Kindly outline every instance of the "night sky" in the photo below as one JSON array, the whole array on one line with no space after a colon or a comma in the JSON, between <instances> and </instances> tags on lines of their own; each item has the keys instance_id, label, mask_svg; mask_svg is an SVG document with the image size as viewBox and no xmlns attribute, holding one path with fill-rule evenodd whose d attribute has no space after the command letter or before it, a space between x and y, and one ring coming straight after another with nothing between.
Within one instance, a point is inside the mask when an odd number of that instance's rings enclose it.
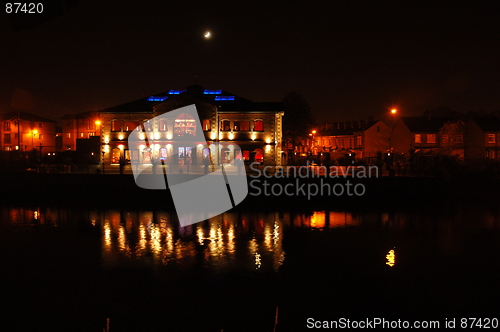
<instances>
[{"instance_id":1,"label":"night sky","mask_svg":"<svg viewBox=\"0 0 500 332\"><path fill-rule=\"evenodd\" d=\"M0 111L6 111L12 106L53 118L65 113L103 109L170 89L182 89L195 82L209 89L222 89L255 101L280 101L287 92L295 91L304 95L319 121L355 120L372 116L380 119L389 108L397 107L403 115L418 115L427 109L433 109L443 106L462 112L485 110L489 112L500 109L500 37L499 12L495 6L477 5L462 6L458 3L431 6L404 1L382 4L343 1L269 3L265 2L133 1L122 2L104 1L81 1L65 14L46 23L14 33L7 15L0 15L1 62L0 79ZM202 35L208 29L214 36L207 41Z\"/></svg>"}]
</instances>

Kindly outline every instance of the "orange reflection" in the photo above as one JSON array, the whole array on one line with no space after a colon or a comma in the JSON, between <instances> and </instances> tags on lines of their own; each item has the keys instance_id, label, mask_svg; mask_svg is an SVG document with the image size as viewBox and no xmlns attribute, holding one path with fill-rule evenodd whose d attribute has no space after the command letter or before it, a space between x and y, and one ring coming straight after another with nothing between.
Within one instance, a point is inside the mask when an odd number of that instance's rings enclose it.
<instances>
[{"instance_id":1,"label":"orange reflection","mask_svg":"<svg viewBox=\"0 0 500 332\"><path fill-rule=\"evenodd\" d=\"M323 211L315 211L311 217L310 220L310 226L313 228L324 228L325 226L325 212Z\"/></svg>"}]
</instances>

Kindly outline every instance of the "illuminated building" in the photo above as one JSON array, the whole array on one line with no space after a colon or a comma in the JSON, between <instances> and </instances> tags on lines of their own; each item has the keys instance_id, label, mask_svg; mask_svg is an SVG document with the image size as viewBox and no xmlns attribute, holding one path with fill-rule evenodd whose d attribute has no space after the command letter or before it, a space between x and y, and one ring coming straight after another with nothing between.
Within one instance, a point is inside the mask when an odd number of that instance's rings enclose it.
<instances>
[{"instance_id":1,"label":"illuminated building","mask_svg":"<svg viewBox=\"0 0 500 332\"><path fill-rule=\"evenodd\" d=\"M240 157L248 163L255 161L264 164L281 164L281 150L283 106L282 102L254 102L222 90L208 90L196 84L184 90L169 90L162 93L99 111L99 118L101 122L101 149L104 153L104 164L118 164L121 158L129 163L150 164L155 159L162 159L168 164L189 165L202 164L204 145L209 145L219 140L227 146L220 151L220 159L222 163L229 163L235 158ZM178 146L175 139L182 134L189 134L189 130L196 130L193 118L168 118L168 112L192 104L196 105L206 142L195 142L188 146ZM145 124L139 135L145 135L155 143L149 147L141 146L128 147L127 137L141 124ZM158 121L152 119L166 112L167 116ZM241 151L231 148L233 142L240 147Z\"/></svg>"},{"instance_id":2,"label":"illuminated building","mask_svg":"<svg viewBox=\"0 0 500 332\"><path fill-rule=\"evenodd\" d=\"M51 153L56 151L56 121L45 118L25 112L8 112L0 115L1 126L0 127L0 147L2 151L30 151L35 150L44 153Z\"/></svg>"}]
</instances>

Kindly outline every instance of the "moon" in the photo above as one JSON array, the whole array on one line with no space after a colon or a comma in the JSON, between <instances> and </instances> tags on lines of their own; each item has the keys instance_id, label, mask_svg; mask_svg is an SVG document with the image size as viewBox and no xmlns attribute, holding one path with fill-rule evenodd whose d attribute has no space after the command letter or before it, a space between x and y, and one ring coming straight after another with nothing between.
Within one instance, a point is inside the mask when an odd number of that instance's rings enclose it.
<instances>
[{"instance_id":1,"label":"moon","mask_svg":"<svg viewBox=\"0 0 500 332\"><path fill-rule=\"evenodd\" d=\"M207 31L204 35L205 39L206 37L207 39L211 37L211 35L210 31Z\"/></svg>"}]
</instances>

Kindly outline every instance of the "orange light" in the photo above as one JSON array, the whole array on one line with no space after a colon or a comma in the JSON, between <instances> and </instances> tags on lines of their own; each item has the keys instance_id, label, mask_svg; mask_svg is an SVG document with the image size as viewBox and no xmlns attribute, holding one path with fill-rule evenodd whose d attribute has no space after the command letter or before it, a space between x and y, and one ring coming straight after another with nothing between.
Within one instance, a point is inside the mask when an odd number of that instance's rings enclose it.
<instances>
[{"instance_id":1,"label":"orange light","mask_svg":"<svg viewBox=\"0 0 500 332\"><path fill-rule=\"evenodd\" d=\"M101 121L100 120L96 120L95 123L97 125L101 125Z\"/></svg>"},{"instance_id":2,"label":"orange light","mask_svg":"<svg viewBox=\"0 0 500 332\"><path fill-rule=\"evenodd\" d=\"M313 129L312 134L315 134L316 132L316 130L314 130Z\"/></svg>"},{"instance_id":3,"label":"orange light","mask_svg":"<svg viewBox=\"0 0 500 332\"><path fill-rule=\"evenodd\" d=\"M392 114L396 114L397 112L397 110L396 109L392 109L391 112Z\"/></svg>"},{"instance_id":4,"label":"orange light","mask_svg":"<svg viewBox=\"0 0 500 332\"><path fill-rule=\"evenodd\" d=\"M37 130L33 130L33 134L35 135L39 132Z\"/></svg>"}]
</instances>

